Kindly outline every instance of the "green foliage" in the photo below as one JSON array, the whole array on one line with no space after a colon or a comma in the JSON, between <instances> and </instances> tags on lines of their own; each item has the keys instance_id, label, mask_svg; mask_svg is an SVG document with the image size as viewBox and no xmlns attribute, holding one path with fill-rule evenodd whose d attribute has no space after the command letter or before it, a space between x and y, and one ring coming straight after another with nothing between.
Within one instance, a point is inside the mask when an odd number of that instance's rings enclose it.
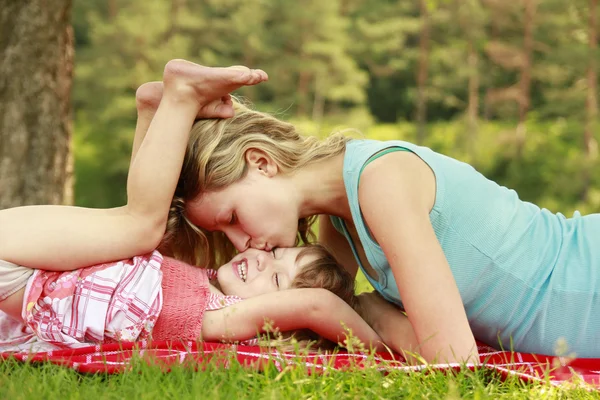
<instances>
[{"instance_id":1,"label":"green foliage","mask_svg":"<svg viewBox=\"0 0 600 400\"><path fill-rule=\"evenodd\" d=\"M597 162L592 174L592 189L586 202L581 201L580 195L583 189L582 172L585 160L582 156L583 145L581 135L583 128L580 122L563 119L543 122L531 118L526 125L527 129L525 146L520 157L516 157L518 146L514 124L490 122L480 124L476 143L469 142L466 124L460 120L433 124L428 127L428 138L424 144L434 150L470 164L488 178L500 184L517 191L522 199L547 208L554 212L561 212L569 216L576 210L586 213L600 212L599 193L600 175ZM396 139L414 142L416 137L416 127L408 122L392 125L376 125L367 131L367 137L380 140L391 140ZM469 152L475 147L475 157Z\"/></svg>"},{"instance_id":2,"label":"green foliage","mask_svg":"<svg viewBox=\"0 0 600 400\"><path fill-rule=\"evenodd\" d=\"M270 83L239 91L261 109L298 123L305 133L323 135L342 128L355 128L372 138L416 140L414 121L420 28L424 20L417 3L392 0L346 0L291 2L280 0L224 0L155 2L88 0L73 3L77 53L73 99L75 115L76 203L101 208L124 204L125 186L136 116L134 96L136 88L145 81L160 79L163 66L170 58L186 58L209 65L244 64L265 69L270 75ZM516 190L523 199L569 214L577 208L584 212L600 211L599 162L585 160L583 134L586 117L587 73L590 60L598 60L598 52L588 50L588 1L543 0L537 3L535 16L531 100L523 144L516 136L517 103L510 98L487 104L489 92L518 85L518 62L523 47L524 9L520 2L484 2L480 0L438 0L426 2L430 31L428 74L426 88L428 127L424 144L448 155L469 162L489 178ZM465 117L470 96L468 85L472 77L477 78L477 115L492 118L468 124ZM466 59L473 48L479 61L476 67L469 66ZM585 186L584 169L592 171L588 191Z\"/></svg>"}]
</instances>

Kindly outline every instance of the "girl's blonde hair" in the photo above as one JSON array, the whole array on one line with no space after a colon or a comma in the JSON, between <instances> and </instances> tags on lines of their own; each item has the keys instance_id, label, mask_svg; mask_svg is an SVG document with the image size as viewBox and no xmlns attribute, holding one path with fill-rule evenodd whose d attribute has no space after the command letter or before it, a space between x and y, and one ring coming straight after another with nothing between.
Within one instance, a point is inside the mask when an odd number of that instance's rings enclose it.
<instances>
[{"instance_id":1,"label":"girl's blonde hair","mask_svg":"<svg viewBox=\"0 0 600 400\"><path fill-rule=\"evenodd\" d=\"M308 256L314 259L301 267L291 284L291 288L320 288L328 290L338 296L358 312L362 316L360 306L355 291L355 279L337 261L327 249L321 245L313 244L303 247L297 258L298 262ZM301 330L293 332L285 332L273 340L271 336L263 345L275 346L287 350L295 350L291 342L294 338L298 349L311 349L332 350L338 345L308 330Z\"/></svg>"},{"instance_id":2,"label":"girl's blonde hair","mask_svg":"<svg viewBox=\"0 0 600 400\"><path fill-rule=\"evenodd\" d=\"M198 120L192 128L182 170L171 208L165 237L161 249L178 259L196 265L215 268L230 260L235 253L234 247L222 232L206 232L192 224L185 214L186 202L191 201L203 193L221 189L236 182L244 177L247 171L245 156L247 150L253 148L262 150L271 157L282 173L290 173L311 163L326 159L342 153L349 138L340 133L334 134L323 140L310 136L301 136L292 124L279 120L271 115L253 110L234 100L235 117L227 119L210 119ZM311 217L298 220L298 236L296 242L309 243L315 238L311 228L315 218Z\"/></svg>"}]
</instances>

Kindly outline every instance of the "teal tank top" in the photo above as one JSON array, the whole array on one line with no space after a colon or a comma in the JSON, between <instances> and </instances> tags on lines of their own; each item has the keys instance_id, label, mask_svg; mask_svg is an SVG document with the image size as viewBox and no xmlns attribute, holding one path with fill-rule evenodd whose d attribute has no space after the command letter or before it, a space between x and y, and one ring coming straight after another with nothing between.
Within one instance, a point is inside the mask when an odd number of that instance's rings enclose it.
<instances>
[{"instance_id":1,"label":"teal tank top","mask_svg":"<svg viewBox=\"0 0 600 400\"><path fill-rule=\"evenodd\" d=\"M391 147L412 152L421 158L434 172L436 183L436 200L430 215L430 220L454 276L475 338L493 346L516 351L551 355L556 353L557 344L566 342L569 352L575 352L578 357L600 357L600 213L582 217L578 212L568 218L519 199L517 193L486 178L469 165L420 146L400 141L351 140L347 145L344 161L344 181L354 223L369 263L378 275L378 280L369 277L361 263L344 222L341 218L332 216L332 223L349 241L360 267L376 290L390 301L403 306L391 269L380 246L372 239L363 220L358 202L358 185L361 171L373 156Z\"/></svg>"}]
</instances>

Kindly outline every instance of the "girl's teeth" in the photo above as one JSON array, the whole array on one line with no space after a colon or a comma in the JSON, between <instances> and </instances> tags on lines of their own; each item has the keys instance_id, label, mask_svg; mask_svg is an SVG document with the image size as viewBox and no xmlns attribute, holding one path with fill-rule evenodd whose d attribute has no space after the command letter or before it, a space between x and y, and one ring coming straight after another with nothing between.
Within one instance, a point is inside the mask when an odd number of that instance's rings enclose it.
<instances>
[{"instance_id":1,"label":"girl's teeth","mask_svg":"<svg viewBox=\"0 0 600 400\"><path fill-rule=\"evenodd\" d=\"M244 282L246 282L247 276L247 265L246 261L242 261L238 266L238 271L240 276Z\"/></svg>"}]
</instances>

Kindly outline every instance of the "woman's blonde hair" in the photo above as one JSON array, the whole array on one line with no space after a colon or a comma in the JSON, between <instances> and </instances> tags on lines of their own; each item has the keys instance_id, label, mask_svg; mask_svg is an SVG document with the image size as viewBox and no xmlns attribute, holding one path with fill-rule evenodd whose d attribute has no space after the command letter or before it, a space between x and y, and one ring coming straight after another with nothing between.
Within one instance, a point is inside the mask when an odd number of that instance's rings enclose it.
<instances>
[{"instance_id":1,"label":"woman's blonde hair","mask_svg":"<svg viewBox=\"0 0 600 400\"><path fill-rule=\"evenodd\" d=\"M215 268L230 260L235 253L234 247L222 232L206 232L192 224L185 214L186 202L191 201L203 193L221 189L236 182L244 177L247 171L245 156L247 150L254 148L262 150L271 157L282 173L289 173L310 164L342 153L349 138L340 133L330 135L327 139L323 140L310 136L301 136L292 124L279 120L271 115L253 110L234 100L235 117L227 119L210 119L198 120L192 128L182 170L169 216L165 238L161 249L178 259L196 265ZM315 238L311 228L314 217L298 220L298 235L296 243L309 243Z\"/></svg>"}]
</instances>

